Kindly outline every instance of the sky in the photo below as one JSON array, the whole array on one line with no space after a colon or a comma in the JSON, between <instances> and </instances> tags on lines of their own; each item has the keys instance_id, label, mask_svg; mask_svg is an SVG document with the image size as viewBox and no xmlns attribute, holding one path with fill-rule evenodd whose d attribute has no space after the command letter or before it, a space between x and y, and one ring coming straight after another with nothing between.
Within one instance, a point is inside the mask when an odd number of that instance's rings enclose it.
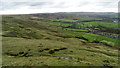
<instances>
[{"instance_id":1,"label":"sky","mask_svg":"<svg viewBox=\"0 0 120 68\"><path fill-rule=\"evenodd\" d=\"M118 4L119 0L0 0L0 14L23 14L38 13L47 13L62 12L118 12Z\"/></svg>"}]
</instances>

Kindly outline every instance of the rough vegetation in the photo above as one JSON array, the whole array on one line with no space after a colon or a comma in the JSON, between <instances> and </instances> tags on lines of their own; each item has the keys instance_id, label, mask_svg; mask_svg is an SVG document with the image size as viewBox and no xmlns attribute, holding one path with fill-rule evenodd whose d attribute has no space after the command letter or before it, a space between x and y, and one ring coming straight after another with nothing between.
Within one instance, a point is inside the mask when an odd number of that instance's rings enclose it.
<instances>
[{"instance_id":1,"label":"rough vegetation","mask_svg":"<svg viewBox=\"0 0 120 68\"><path fill-rule=\"evenodd\" d=\"M2 39L3 45L3 66L103 66L107 67L118 66L118 51L120 40L116 37L119 36L119 32L117 32L119 29L118 24L120 23L109 22L102 19L106 19L109 20L109 18L102 18L98 16L96 17L88 14L88 16L84 15L78 15L78 13L64 14L66 13L57 13L53 14L39 14L19 15L3 15L3 21L2 19L3 29L3 34L2 32L3 41ZM103 34L98 34L101 33Z\"/></svg>"}]
</instances>

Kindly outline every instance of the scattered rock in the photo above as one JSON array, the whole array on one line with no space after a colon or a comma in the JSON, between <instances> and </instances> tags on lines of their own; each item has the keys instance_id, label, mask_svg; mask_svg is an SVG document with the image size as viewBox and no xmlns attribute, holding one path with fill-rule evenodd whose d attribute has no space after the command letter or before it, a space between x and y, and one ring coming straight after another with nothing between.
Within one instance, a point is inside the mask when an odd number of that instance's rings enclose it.
<instances>
[{"instance_id":1,"label":"scattered rock","mask_svg":"<svg viewBox=\"0 0 120 68\"><path fill-rule=\"evenodd\" d=\"M61 48L58 50L64 50L68 48L63 47L65 48Z\"/></svg>"},{"instance_id":2,"label":"scattered rock","mask_svg":"<svg viewBox=\"0 0 120 68\"><path fill-rule=\"evenodd\" d=\"M43 52L45 50L38 50L38 52Z\"/></svg>"},{"instance_id":3,"label":"scattered rock","mask_svg":"<svg viewBox=\"0 0 120 68\"><path fill-rule=\"evenodd\" d=\"M102 60L104 61L102 62L109 63L109 61L107 60Z\"/></svg>"},{"instance_id":4,"label":"scattered rock","mask_svg":"<svg viewBox=\"0 0 120 68\"><path fill-rule=\"evenodd\" d=\"M49 48L45 48L44 50L51 50Z\"/></svg>"},{"instance_id":5,"label":"scattered rock","mask_svg":"<svg viewBox=\"0 0 120 68\"><path fill-rule=\"evenodd\" d=\"M28 49L29 52L31 49Z\"/></svg>"},{"instance_id":6,"label":"scattered rock","mask_svg":"<svg viewBox=\"0 0 120 68\"><path fill-rule=\"evenodd\" d=\"M24 54L24 52L19 52L19 54Z\"/></svg>"},{"instance_id":7,"label":"scattered rock","mask_svg":"<svg viewBox=\"0 0 120 68\"><path fill-rule=\"evenodd\" d=\"M64 47L65 48L54 49L54 51L58 51L68 49Z\"/></svg>"},{"instance_id":8,"label":"scattered rock","mask_svg":"<svg viewBox=\"0 0 120 68\"><path fill-rule=\"evenodd\" d=\"M16 53L7 53L9 52L5 53L6 54L12 56L18 56L18 54Z\"/></svg>"},{"instance_id":9,"label":"scattered rock","mask_svg":"<svg viewBox=\"0 0 120 68\"><path fill-rule=\"evenodd\" d=\"M72 59L72 57L70 56L63 56L59 57L59 59Z\"/></svg>"},{"instance_id":10,"label":"scattered rock","mask_svg":"<svg viewBox=\"0 0 120 68\"><path fill-rule=\"evenodd\" d=\"M95 54L91 54L93 55L89 55L91 56L95 56Z\"/></svg>"},{"instance_id":11,"label":"scattered rock","mask_svg":"<svg viewBox=\"0 0 120 68\"><path fill-rule=\"evenodd\" d=\"M54 49L54 51L59 51L59 49Z\"/></svg>"},{"instance_id":12,"label":"scattered rock","mask_svg":"<svg viewBox=\"0 0 120 68\"><path fill-rule=\"evenodd\" d=\"M18 56L18 54L10 54L10 56Z\"/></svg>"},{"instance_id":13,"label":"scattered rock","mask_svg":"<svg viewBox=\"0 0 120 68\"><path fill-rule=\"evenodd\" d=\"M88 65L92 65L93 64L89 62L85 63Z\"/></svg>"},{"instance_id":14,"label":"scattered rock","mask_svg":"<svg viewBox=\"0 0 120 68\"><path fill-rule=\"evenodd\" d=\"M42 60L40 63L44 63Z\"/></svg>"},{"instance_id":15,"label":"scattered rock","mask_svg":"<svg viewBox=\"0 0 120 68\"><path fill-rule=\"evenodd\" d=\"M28 53L26 53L28 52L24 53L23 57L24 55L24 57L28 57Z\"/></svg>"},{"instance_id":16,"label":"scattered rock","mask_svg":"<svg viewBox=\"0 0 120 68\"><path fill-rule=\"evenodd\" d=\"M19 25L20 28L25 28L21 25Z\"/></svg>"},{"instance_id":17,"label":"scattered rock","mask_svg":"<svg viewBox=\"0 0 120 68\"><path fill-rule=\"evenodd\" d=\"M33 56L35 55L31 53L27 53L26 57L27 56L28 57Z\"/></svg>"},{"instance_id":18,"label":"scattered rock","mask_svg":"<svg viewBox=\"0 0 120 68\"><path fill-rule=\"evenodd\" d=\"M52 39L48 37L47 37L44 39Z\"/></svg>"},{"instance_id":19,"label":"scattered rock","mask_svg":"<svg viewBox=\"0 0 120 68\"><path fill-rule=\"evenodd\" d=\"M56 52L54 50L50 50L49 53L52 54Z\"/></svg>"}]
</instances>

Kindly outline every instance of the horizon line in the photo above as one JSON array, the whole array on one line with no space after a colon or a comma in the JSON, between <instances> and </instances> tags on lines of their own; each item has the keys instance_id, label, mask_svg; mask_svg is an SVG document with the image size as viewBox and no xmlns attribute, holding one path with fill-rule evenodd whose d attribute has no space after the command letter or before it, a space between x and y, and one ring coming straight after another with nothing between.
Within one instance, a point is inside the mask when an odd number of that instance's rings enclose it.
<instances>
[{"instance_id":1,"label":"horizon line","mask_svg":"<svg viewBox=\"0 0 120 68\"><path fill-rule=\"evenodd\" d=\"M48 14L57 13L120 13L120 12L91 12L87 11L89 12L46 12L34 13L20 13L16 14L18 13L14 14L0 14L1 15L22 15L25 14L23 15L30 14L45 14L43 13L47 14L50 13Z\"/></svg>"}]
</instances>

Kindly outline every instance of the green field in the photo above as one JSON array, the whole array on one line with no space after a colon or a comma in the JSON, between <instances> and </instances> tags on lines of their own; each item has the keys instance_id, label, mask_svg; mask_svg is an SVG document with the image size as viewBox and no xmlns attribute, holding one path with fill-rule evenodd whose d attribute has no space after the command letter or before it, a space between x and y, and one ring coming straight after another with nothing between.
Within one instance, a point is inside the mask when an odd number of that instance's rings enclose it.
<instances>
[{"instance_id":1,"label":"green field","mask_svg":"<svg viewBox=\"0 0 120 68\"><path fill-rule=\"evenodd\" d=\"M67 23L63 23L55 22L49 22L48 24L56 26L67 27L67 26L71 26L72 24Z\"/></svg>"},{"instance_id":2,"label":"green field","mask_svg":"<svg viewBox=\"0 0 120 68\"><path fill-rule=\"evenodd\" d=\"M71 22L77 22L79 20L67 19L63 19L65 18L61 19L49 19L52 21L60 21Z\"/></svg>"},{"instance_id":3,"label":"green field","mask_svg":"<svg viewBox=\"0 0 120 68\"><path fill-rule=\"evenodd\" d=\"M120 46L118 45L120 41L120 40L110 38L99 35L94 34L90 33L82 33L67 31L69 32L64 32L65 35L77 37L83 37L87 39L88 39L89 42L99 41L100 42L104 42L113 46L118 47Z\"/></svg>"},{"instance_id":4,"label":"green field","mask_svg":"<svg viewBox=\"0 0 120 68\"><path fill-rule=\"evenodd\" d=\"M76 31L87 32L89 31L87 30L79 29L67 28L66 27L67 30Z\"/></svg>"},{"instance_id":5,"label":"green field","mask_svg":"<svg viewBox=\"0 0 120 68\"><path fill-rule=\"evenodd\" d=\"M94 20L103 20L99 18L98 18L86 17L82 17L78 20L83 21Z\"/></svg>"},{"instance_id":6,"label":"green field","mask_svg":"<svg viewBox=\"0 0 120 68\"><path fill-rule=\"evenodd\" d=\"M80 23L76 24L77 27L85 28L90 27L96 26L100 26L108 28L118 28L118 25L120 24L116 23L105 22L101 22L95 21L96 22L92 22Z\"/></svg>"}]
</instances>

